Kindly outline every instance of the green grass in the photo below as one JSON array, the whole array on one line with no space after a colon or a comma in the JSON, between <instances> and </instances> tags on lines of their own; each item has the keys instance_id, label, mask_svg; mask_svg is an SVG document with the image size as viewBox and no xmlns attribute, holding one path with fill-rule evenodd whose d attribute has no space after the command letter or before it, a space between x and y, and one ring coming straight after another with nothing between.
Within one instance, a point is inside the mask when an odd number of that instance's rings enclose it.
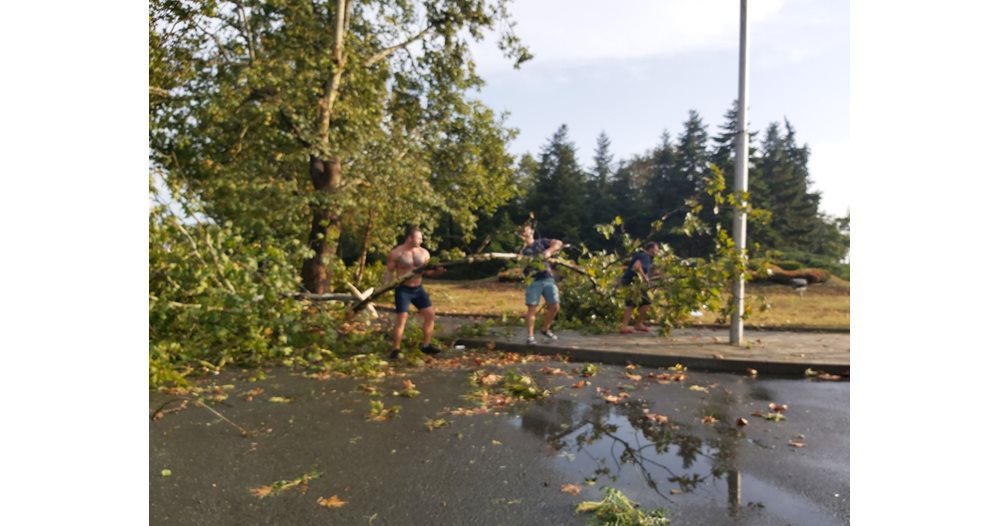
<instances>
[{"instance_id":1,"label":"green grass","mask_svg":"<svg viewBox=\"0 0 1000 526\"><path fill-rule=\"evenodd\" d=\"M850 329L850 283L833 276L828 282L810 286L801 297L790 287L785 285L750 283L747 289L747 297L753 304L754 312L747 322L748 327L762 326L767 327L836 329ZM517 317L524 316L524 287L514 283L499 283L495 278L472 281L447 281L425 280L425 286L439 314L507 315ZM717 316L707 313L704 317L691 319L693 325L709 325L715 323ZM766 312L760 312L757 307L755 297L763 294L772 308ZM392 296L387 294L380 304L391 306Z\"/></svg>"}]
</instances>

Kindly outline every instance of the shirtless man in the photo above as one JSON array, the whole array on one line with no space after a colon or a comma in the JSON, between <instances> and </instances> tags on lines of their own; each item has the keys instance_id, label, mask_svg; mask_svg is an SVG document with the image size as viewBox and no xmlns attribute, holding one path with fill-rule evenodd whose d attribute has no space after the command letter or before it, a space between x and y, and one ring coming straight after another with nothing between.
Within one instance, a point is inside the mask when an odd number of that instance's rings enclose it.
<instances>
[{"instance_id":1,"label":"shirtless man","mask_svg":"<svg viewBox=\"0 0 1000 526\"><path fill-rule=\"evenodd\" d=\"M400 348L406 324L409 316L408 311L411 303L418 308L418 313L423 319L423 342L420 350L426 354L438 354L440 350L431 344L435 322L435 315L429 296L422 286L422 277L418 275L398 286L395 290L395 308L396 318L393 333L393 343L390 359L397 359L400 355ZM384 283L388 283L427 263L431 257L429 253L422 245L422 231L414 226L407 229L404 242L389 253L384 279ZM433 271L427 271L422 275L429 276L441 273L445 269L439 268Z\"/></svg>"}]
</instances>

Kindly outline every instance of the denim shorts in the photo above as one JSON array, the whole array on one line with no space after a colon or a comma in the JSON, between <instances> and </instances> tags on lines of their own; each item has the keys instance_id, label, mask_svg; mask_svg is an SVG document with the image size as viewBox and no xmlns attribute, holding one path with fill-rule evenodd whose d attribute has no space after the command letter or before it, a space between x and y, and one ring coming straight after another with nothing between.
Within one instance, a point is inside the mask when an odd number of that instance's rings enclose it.
<instances>
[{"instance_id":1,"label":"denim shorts","mask_svg":"<svg viewBox=\"0 0 1000 526\"><path fill-rule=\"evenodd\" d=\"M553 278L544 278L535 280L527 287L525 297L525 303L530 306L539 305L541 297L544 297L546 304L559 304L559 291Z\"/></svg>"},{"instance_id":2,"label":"denim shorts","mask_svg":"<svg viewBox=\"0 0 1000 526\"><path fill-rule=\"evenodd\" d=\"M404 313L408 312L411 302L419 311L432 306L429 296L422 286L411 287L402 285L395 289L395 313Z\"/></svg>"}]
</instances>

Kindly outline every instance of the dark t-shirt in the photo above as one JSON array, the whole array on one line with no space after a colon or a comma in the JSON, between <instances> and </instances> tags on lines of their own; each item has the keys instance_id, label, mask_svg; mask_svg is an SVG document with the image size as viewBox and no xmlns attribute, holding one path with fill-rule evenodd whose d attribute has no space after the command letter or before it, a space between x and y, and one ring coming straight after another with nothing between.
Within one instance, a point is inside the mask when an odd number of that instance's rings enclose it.
<instances>
[{"instance_id":1,"label":"dark t-shirt","mask_svg":"<svg viewBox=\"0 0 1000 526\"><path fill-rule=\"evenodd\" d=\"M549 248L552 243L551 239L545 238L540 238L523 248L520 253L523 255L532 256L540 255ZM545 269L535 273L532 277L536 280L550 278L554 277L551 263L547 261L543 261L544 268Z\"/></svg>"},{"instance_id":2,"label":"dark t-shirt","mask_svg":"<svg viewBox=\"0 0 1000 526\"><path fill-rule=\"evenodd\" d=\"M652 262L652 257L646 251L640 251L633 255L622 277L622 281L626 286L632 283L638 275L634 272L633 267L638 260L640 262L643 272L648 275Z\"/></svg>"}]
</instances>

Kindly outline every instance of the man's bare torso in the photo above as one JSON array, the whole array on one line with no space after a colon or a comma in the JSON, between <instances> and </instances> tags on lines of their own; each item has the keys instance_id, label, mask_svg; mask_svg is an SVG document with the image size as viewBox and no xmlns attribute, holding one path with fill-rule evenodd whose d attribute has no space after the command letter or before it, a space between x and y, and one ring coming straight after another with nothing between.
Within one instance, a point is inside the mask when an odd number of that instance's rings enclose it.
<instances>
[{"instance_id":1,"label":"man's bare torso","mask_svg":"<svg viewBox=\"0 0 1000 526\"><path fill-rule=\"evenodd\" d=\"M404 245L399 245L390 252L389 257L395 264L395 271L397 277L405 274L416 268L424 265L429 261L430 257L429 251L421 247L408 248ZM419 286L422 282L421 276L417 276L405 282L406 286L414 287Z\"/></svg>"}]
</instances>

